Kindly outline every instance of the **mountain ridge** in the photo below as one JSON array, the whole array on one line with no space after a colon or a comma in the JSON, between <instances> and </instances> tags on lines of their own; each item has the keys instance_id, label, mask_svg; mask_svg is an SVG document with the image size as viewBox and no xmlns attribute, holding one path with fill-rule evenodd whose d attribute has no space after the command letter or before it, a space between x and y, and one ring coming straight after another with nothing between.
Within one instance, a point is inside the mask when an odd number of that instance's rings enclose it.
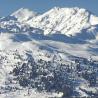
<instances>
[{"instance_id":1,"label":"mountain ridge","mask_svg":"<svg viewBox=\"0 0 98 98\"><path fill-rule=\"evenodd\" d=\"M52 33L52 29L58 31L62 32L62 34L69 35L73 33L74 36L74 33L79 32L84 28L87 26L88 28L90 25L94 25L98 24L98 23L98 18L95 17L85 9L83 9L75 7L76 8L54 8L45 13L41 15L36 18L36 17L30 20L28 23L29 24L34 27L37 27L42 29L45 31L44 34L48 35L46 34ZM94 19L97 20L97 22L95 21L94 22L90 21L90 19L94 20Z\"/></svg>"},{"instance_id":2,"label":"mountain ridge","mask_svg":"<svg viewBox=\"0 0 98 98\"><path fill-rule=\"evenodd\" d=\"M66 83L68 83L68 87L71 86L71 91L74 88L75 93L73 95L78 96L88 97L95 94L96 97L97 95L98 88L96 87L89 86L90 83L93 75L95 76L96 72L94 73L95 69L98 70L97 62L98 60L98 26L97 17L90 12L85 9L77 8L62 8L56 7L44 13L39 15L39 14L36 15L27 9L23 8L22 8L14 13L6 17L0 18L0 74L0 92L1 98L14 98L12 97L19 98L26 98L28 97L33 98L38 98L38 96L42 96L42 98L51 98L53 97L54 92L51 92L48 97L48 92L46 91L50 91L53 89L58 89L55 93L54 97L62 96L64 94L66 95L65 89ZM37 92L36 88L41 90L41 92ZM86 76L91 76L90 79ZM95 86L95 83L91 83L91 85L94 84ZM26 95L27 91L29 94ZM61 86L63 88L60 88L60 84ZM62 98L66 98L64 97L59 97ZM88 72L88 74L84 74ZM65 78L68 77L68 79ZM70 94L72 95L72 92ZM98 76L98 71L97 74ZM32 88L29 87L31 86Z\"/></svg>"},{"instance_id":3,"label":"mountain ridge","mask_svg":"<svg viewBox=\"0 0 98 98\"><path fill-rule=\"evenodd\" d=\"M32 18L37 16L39 14L26 8L21 8L11 14L10 16L13 16L19 20L17 21L23 22L28 20Z\"/></svg>"}]
</instances>

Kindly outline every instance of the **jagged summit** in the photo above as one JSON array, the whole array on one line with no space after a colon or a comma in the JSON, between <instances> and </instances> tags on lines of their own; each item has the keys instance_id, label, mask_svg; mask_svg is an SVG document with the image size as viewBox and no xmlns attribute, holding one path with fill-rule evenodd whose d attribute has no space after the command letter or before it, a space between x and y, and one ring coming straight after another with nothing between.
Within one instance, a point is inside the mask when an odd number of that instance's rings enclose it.
<instances>
[{"instance_id":1,"label":"jagged summit","mask_svg":"<svg viewBox=\"0 0 98 98\"><path fill-rule=\"evenodd\" d=\"M42 30L43 30L43 34L45 35L54 34L63 34L69 36L76 36L78 34L82 34L84 35L85 33L83 33L85 28L85 32L86 32L88 33L86 34L90 34L88 32L93 32L96 37L96 33L94 33L95 32L97 31L94 29L98 27L98 26L95 25L98 25L98 17L97 17L94 15L89 11L83 8L74 7L72 8L65 8L55 7L46 12L42 14L40 14L40 15L35 12L31 11L28 9L22 8L13 13L9 16L6 17L2 19L1 26L3 29L3 30L0 31L5 31L4 29L8 30L7 26L8 27L11 29L13 27L16 31L17 32L17 26L16 28L15 24L17 25L19 29L21 29L21 24L22 25L25 24L30 26L31 27L38 28ZM25 30L23 29L21 30L18 30L18 32L19 32L23 30ZM26 30L26 27L22 27L25 28ZM11 30L12 32L13 30L13 29Z\"/></svg>"},{"instance_id":2,"label":"jagged summit","mask_svg":"<svg viewBox=\"0 0 98 98\"><path fill-rule=\"evenodd\" d=\"M81 11L82 12L86 12L86 11L90 13L87 9L76 7L69 7L71 8L65 7L55 7L49 10L52 11L62 11L63 9L64 13L66 10L66 14L68 10L69 11L68 14L71 10L71 12L76 12Z\"/></svg>"},{"instance_id":3,"label":"jagged summit","mask_svg":"<svg viewBox=\"0 0 98 98\"><path fill-rule=\"evenodd\" d=\"M58 31L62 33L60 34L62 34L71 35L69 34L75 35L77 31L78 34L82 29L88 28L92 25L94 25L98 24L98 18L89 12L88 10L81 8L76 7L72 8L66 8L54 7L54 8L41 15L39 15L39 16L32 19L27 22L30 25L34 27L40 28L44 30L44 34L51 34L56 32L54 31Z\"/></svg>"},{"instance_id":4,"label":"jagged summit","mask_svg":"<svg viewBox=\"0 0 98 98\"><path fill-rule=\"evenodd\" d=\"M15 12L11 14L11 16L15 16L15 17L19 19L17 20L24 22L22 21L26 21L38 15L37 13L28 9L25 8L21 8Z\"/></svg>"}]
</instances>

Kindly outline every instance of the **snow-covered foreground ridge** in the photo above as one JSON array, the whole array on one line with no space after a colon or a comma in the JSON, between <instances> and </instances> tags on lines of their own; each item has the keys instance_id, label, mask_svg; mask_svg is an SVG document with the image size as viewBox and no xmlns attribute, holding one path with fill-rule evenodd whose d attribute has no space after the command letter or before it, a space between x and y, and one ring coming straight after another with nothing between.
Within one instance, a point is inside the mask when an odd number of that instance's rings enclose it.
<instances>
[{"instance_id":1,"label":"snow-covered foreground ridge","mask_svg":"<svg viewBox=\"0 0 98 98\"><path fill-rule=\"evenodd\" d=\"M98 58L98 17L94 15L90 12L85 9L81 8L62 8L56 7L42 14L39 14L28 9L22 8L8 16L0 18L0 94L2 98L17 98L21 97L26 98L38 98L39 95L44 96L41 98L46 98L58 96L66 96L70 92L71 96L97 96L98 84L94 82L97 81L96 74L97 74L98 66L97 62ZM94 81L92 84L91 78L94 77ZM67 82L70 83L66 88ZM73 89L69 89L69 86L72 87ZM74 89L72 84L75 84ZM39 90L44 91L40 93ZM63 87L59 88L59 85ZM66 91L67 88L69 91ZM30 91L27 90L30 89Z\"/></svg>"}]
</instances>

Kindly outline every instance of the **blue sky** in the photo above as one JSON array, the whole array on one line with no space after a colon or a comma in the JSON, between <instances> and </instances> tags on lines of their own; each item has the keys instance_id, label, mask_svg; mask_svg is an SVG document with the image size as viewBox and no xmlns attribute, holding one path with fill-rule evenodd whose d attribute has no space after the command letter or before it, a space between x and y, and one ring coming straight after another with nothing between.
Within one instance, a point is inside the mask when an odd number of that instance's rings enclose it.
<instances>
[{"instance_id":1,"label":"blue sky","mask_svg":"<svg viewBox=\"0 0 98 98\"><path fill-rule=\"evenodd\" d=\"M78 7L85 8L92 12L98 16L98 0L0 0L0 16L6 16L17 10L22 7L27 8L29 8L31 10L42 13L56 6L61 7Z\"/></svg>"}]
</instances>

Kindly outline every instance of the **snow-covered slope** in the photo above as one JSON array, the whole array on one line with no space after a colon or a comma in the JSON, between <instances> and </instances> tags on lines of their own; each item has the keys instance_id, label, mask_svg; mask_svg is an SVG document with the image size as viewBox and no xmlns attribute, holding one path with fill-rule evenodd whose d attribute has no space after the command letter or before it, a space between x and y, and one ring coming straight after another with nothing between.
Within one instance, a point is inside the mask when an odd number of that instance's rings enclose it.
<instances>
[{"instance_id":1,"label":"snow-covered slope","mask_svg":"<svg viewBox=\"0 0 98 98\"><path fill-rule=\"evenodd\" d=\"M29 10L29 9L22 8L20 9L10 15L13 16L19 19L18 20L18 21L23 22L28 21L26 20L32 19L32 18L37 16L38 14L35 12Z\"/></svg>"},{"instance_id":2,"label":"snow-covered slope","mask_svg":"<svg viewBox=\"0 0 98 98\"><path fill-rule=\"evenodd\" d=\"M0 88L0 92L2 96L2 98L9 98L13 97L18 98L21 96L24 98L28 97L24 95L24 92L26 92L26 88L22 88L21 94L17 95L20 91L6 93L7 95L8 93L8 97L4 96L1 89L6 90L1 87L4 87L6 88L5 82L9 80L9 76L12 80L14 76L10 76L10 72L12 72L16 65L20 65L17 67L20 67L23 63L27 63L29 60L29 58L34 58L35 62L38 62L38 60L44 60L45 63L49 63L51 60L53 67L53 68L60 64L71 65L74 61L73 59L79 58L79 60L84 59L82 60L88 59L87 63L91 61L88 60L91 59L98 60L98 17L94 15L90 12L85 9L76 7L74 8L62 8L56 7L43 14L39 15L35 12L30 11L27 9L22 8L10 15L9 16L0 18ZM83 86L88 86L88 81L80 77L78 77L78 78L80 82L76 89L77 89L77 92L80 92L80 96L88 96L88 94L83 91L79 89L80 87L84 90L87 89ZM29 97L32 98L37 98L38 95L39 97L39 92L38 94L33 91L33 94ZM20 88L19 83L17 84L14 83L15 88L16 86ZM45 92L43 98L48 98L46 94ZM87 67L90 64L88 63ZM11 93L12 96L10 96L10 93ZM85 64L82 66L86 66ZM43 95L43 93L40 94ZM34 97L31 96L33 96L34 93ZM57 96L59 95L58 93Z\"/></svg>"},{"instance_id":3,"label":"snow-covered slope","mask_svg":"<svg viewBox=\"0 0 98 98\"><path fill-rule=\"evenodd\" d=\"M28 21L28 25L29 24L34 27L40 28L44 30L44 34L48 34L59 33L64 34L69 36L72 35L76 35L76 34L81 32L81 30L89 28L93 27L91 26L93 25L97 25L98 23L98 17L95 16L85 9L81 8L76 8L78 7L72 8L62 8L56 7L43 14Z\"/></svg>"}]
</instances>

